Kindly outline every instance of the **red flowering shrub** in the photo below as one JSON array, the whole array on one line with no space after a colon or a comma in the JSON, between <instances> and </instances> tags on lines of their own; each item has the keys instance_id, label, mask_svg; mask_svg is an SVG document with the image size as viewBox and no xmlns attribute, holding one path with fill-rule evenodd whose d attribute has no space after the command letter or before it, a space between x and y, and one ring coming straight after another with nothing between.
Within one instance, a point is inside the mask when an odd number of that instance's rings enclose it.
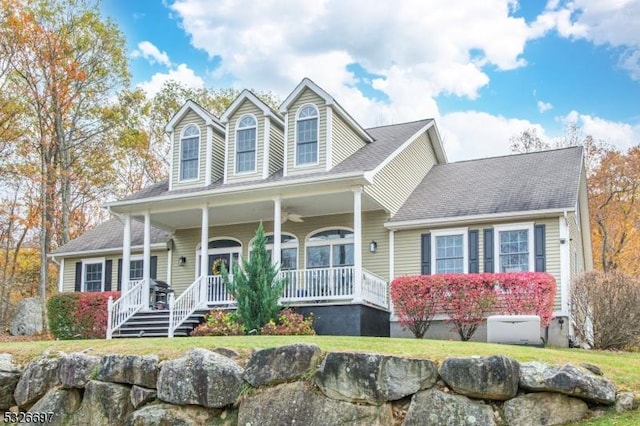
<instances>
[{"instance_id":1,"label":"red flowering shrub","mask_svg":"<svg viewBox=\"0 0 640 426\"><path fill-rule=\"evenodd\" d=\"M424 279L424 275L413 275L396 278L392 281L390 291L394 306L395 311L403 328L408 329L412 332L415 338L422 338L430 326L433 317L441 306L442 297L443 280L433 279Z\"/></svg>"},{"instance_id":2,"label":"red flowering shrub","mask_svg":"<svg viewBox=\"0 0 640 426\"><path fill-rule=\"evenodd\" d=\"M62 340L75 339L94 339L106 337L107 319L108 314L107 309L108 299L111 295L116 301L120 296L120 292L97 292L79 293L63 293L50 297L47 303L47 311L50 331L55 337Z\"/></svg>"},{"instance_id":3,"label":"red flowering shrub","mask_svg":"<svg viewBox=\"0 0 640 426\"><path fill-rule=\"evenodd\" d=\"M422 337L427 330L435 314L442 313L448 315L446 321L453 324L453 329L458 332L462 340L469 340L488 315L492 313L517 315L530 314L540 316L542 326L548 325L552 318L556 285L555 280L551 275L544 273L487 273L483 274L451 274L406 276L395 279L391 284L391 297L401 324L413 332L415 337Z\"/></svg>"},{"instance_id":4,"label":"red flowering shrub","mask_svg":"<svg viewBox=\"0 0 640 426\"><path fill-rule=\"evenodd\" d=\"M302 314L295 313L290 309L284 309L279 313L277 325L272 319L260 329L260 334L265 335L316 335L315 331L313 328L313 314L311 314L305 319Z\"/></svg>"},{"instance_id":5,"label":"red flowering shrub","mask_svg":"<svg viewBox=\"0 0 640 426\"><path fill-rule=\"evenodd\" d=\"M218 309L214 309L205 315L205 322L199 325L191 332L191 336L236 336L245 334L245 327L239 323L236 313L228 310Z\"/></svg>"}]
</instances>

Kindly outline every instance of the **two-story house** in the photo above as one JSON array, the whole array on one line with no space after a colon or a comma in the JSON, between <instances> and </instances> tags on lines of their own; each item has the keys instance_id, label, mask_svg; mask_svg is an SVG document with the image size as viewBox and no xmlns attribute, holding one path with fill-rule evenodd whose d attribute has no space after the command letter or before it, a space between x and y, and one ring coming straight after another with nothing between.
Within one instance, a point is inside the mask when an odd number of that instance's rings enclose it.
<instances>
[{"instance_id":1,"label":"two-story house","mask_svg":"<svg viewBox=\"0 0 640 426\"><path fill-rule=\"evenodd\" d=\"M571 276L592 266L583 153L579 147L453 163L448 162L435 122L431 119L364 129L331 96L309 79L304 79L275 111L246 89L218 119L193 101L187 101L166 126L172 142L168 180L150 186L129 197L105 205L116 217L57 250L53 257L61 266L60 291L100 291L119 288L124 293L111 309L111 330L114 334L135 316L154 307L154 279L168 282L173 290L168 334L173 335L185 320L205 307L234 305L219 276L220 264L229 265L248 255L257 226L262 221L268 234L268 250L287 281L280 303L298 306L302 312L315 312L317 331L327 334L370 335L404 335L390 309L389 281L403 274L465 273L511 271L547 271L559 282L551 342L567 344Z\"/></svg>"}]
</instances>

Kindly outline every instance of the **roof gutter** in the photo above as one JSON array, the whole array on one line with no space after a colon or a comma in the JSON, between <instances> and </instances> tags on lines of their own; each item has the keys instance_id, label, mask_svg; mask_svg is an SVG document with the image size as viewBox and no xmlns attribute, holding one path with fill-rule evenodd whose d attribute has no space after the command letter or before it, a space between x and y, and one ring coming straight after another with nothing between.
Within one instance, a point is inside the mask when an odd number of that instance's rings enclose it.
<instances>
[{"instance_id":1,"label":"roof gutter","mask_svg":"<svg viewBox=\"0 0 640 426\"><path fill-rule=\"evenodd\" d=\"M53 259L55 255L61 258L84 256L86 257L87 253L98 254L120 253L123 249L122 247L113 247L111 248L78 251L72 252L65 252L53 254L50 254L47 256ZM155 243L150 246L152 250L161 249L166 249L168 243ZM136 245L131 247L132 250L142 250L144 246L140 245ZM55 259L54 261L58 263Z\"/></svg>"},{"instance_id":2,"label":"roof gutter","mask_svg":"<svg viewBox=\"0 0 640 426\"><path fill-rule=\"evenodd\" d=\"M563 208L556 209L534 210L514 212L493 213L489 214L473 215L427 219L401 221L395 222L393 221L385 222L384 225L387 229L394 230L406 230L440 226L442 225L451 226L472 223L479 223L490 222L502 219L522 219L530 217L553 216L559 216L566 215L567 211L572 211L571 209Z\"/></svg>"}]
</instances>

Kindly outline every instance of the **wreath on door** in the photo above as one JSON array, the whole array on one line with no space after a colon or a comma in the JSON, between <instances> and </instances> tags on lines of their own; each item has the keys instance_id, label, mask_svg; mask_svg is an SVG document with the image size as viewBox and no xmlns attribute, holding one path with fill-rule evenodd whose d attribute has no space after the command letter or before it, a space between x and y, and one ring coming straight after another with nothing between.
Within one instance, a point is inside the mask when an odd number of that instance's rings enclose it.
<instances>
[{"instance_id":1,"label":"wreath on door","mask_svg":"<svg viewBox=\"0 0 640 426\"><path fill-rule=\"evenodd\" d=\"M222 258L217 258L214 262L212 266L212 273L214 276L218 276L221 275L221 268L224 262Z\"/></svg>"}]
</instances>

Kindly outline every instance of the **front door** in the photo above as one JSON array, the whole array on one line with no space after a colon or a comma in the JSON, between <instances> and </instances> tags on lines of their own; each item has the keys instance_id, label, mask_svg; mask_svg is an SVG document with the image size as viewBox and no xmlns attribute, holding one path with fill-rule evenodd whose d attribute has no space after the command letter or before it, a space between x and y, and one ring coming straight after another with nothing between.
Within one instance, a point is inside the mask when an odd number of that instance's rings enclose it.
<instances>
[{"instance_id":1,"label":"front door","mask_svg":"<svg viewBox=\"0 0 640 426\"><path fill-rule=\"evenodd\" d=\"M231 274L232 272L232 265L237 265L239 260L239 252L230 252L210 253L214 250L210 250L208 258L208 275L218 276L222 274L222 268L223 264L227 272Z\"/></svg>"}]
</instances>

